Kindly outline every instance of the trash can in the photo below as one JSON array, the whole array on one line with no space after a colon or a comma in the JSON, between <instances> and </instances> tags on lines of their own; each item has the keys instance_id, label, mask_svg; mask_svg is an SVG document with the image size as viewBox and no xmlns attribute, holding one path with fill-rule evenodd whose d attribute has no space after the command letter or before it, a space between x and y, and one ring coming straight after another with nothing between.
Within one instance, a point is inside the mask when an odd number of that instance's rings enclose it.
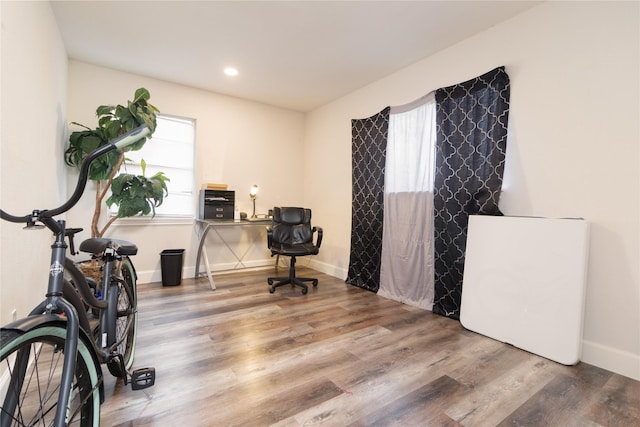
<instances>
[{"instance_id":1,"label":"trash can","mask_svg":"<svg viewBox=\"0 0 640 427\"><path fill-rule=\"evenodd\" d=\"M173 286L180 285L181 281L182 273L184 249L166 249L161 252L161 266L162 282L163 286Z\"/></svg>"}]
</instances>

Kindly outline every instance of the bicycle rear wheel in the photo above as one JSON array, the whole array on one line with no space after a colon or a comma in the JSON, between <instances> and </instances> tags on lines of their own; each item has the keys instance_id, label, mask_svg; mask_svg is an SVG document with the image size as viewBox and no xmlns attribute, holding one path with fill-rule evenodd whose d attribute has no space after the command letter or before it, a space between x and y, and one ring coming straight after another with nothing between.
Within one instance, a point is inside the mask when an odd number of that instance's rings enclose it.
<instances>
[{"instance_id":1,"label":"bicycle rear wheel","mask_svg":"<svg viewBox=\"0 0 640 427\"><path fill-rule=\"evenodd\" d=\"M56 412L64 356L63 352L66 334L64 325L46 324L25 332L14 330L1 330L0 335L0 375L5 379L0 388L0 425L4 427L13 426L52 425ZM79 339L76 366L69 405L67 409L68 426L98 426L100 422L100 395L99 386L101 379L89 350L83 341Z\"/></svg>"},{"instance_id":2,"label":"bicycle rear wheel","mask_svg":"<svg viewBox=\"0 0 640 427\"><path fill-rule=\"evenodd\" d=\"M120 342L117 348L118 353L122 355L125 369L129 370L133 364L135 353L135 346L137 331L137 322L138 318L137 305L137 287L135 270L131 261L128 257L123 257L120 266L119 276L124 280L118 283L117 292L117 309L115 319L115 334L116 342ZM117 377L124 377L127 372L121 372L121 365L112 362L107 365L111 374Z\"/></svg>"}]
</instances>

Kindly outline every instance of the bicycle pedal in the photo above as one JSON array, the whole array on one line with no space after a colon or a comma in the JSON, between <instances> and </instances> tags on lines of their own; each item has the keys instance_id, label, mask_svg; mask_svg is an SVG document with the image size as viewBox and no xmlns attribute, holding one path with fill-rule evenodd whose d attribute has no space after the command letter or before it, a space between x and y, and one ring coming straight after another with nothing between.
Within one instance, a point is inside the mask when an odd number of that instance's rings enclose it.
<instances>
[{"instance_id":1,"label":"bicycle pedal","mask_svg":"<svg viewBox=\"0 0 640 427\"><path fill-rule=\"evenodd\" d=\"M155 368L148 367L146 368L141 368L136 370L131 373L131 384L132 390L138 390L145 389L154 385L155 383Z\"/></svg>"}]
</instances>

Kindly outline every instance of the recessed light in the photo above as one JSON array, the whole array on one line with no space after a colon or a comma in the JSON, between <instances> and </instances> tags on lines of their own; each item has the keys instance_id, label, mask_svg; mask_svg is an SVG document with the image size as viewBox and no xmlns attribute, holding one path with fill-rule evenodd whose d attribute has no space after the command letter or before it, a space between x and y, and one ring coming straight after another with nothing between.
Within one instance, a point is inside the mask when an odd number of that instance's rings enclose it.
<instances>
[{"instance_id":1,"label":"recessed light","mask_svg":"<svg viewBox=\"0 0 640 427\"><path fill-rule=\"evenodd\" d=\"M229 76L234 76L238 75L238 70L232 67L228 67L224 69L224 73Z\"/></svg>"}]
</instances>

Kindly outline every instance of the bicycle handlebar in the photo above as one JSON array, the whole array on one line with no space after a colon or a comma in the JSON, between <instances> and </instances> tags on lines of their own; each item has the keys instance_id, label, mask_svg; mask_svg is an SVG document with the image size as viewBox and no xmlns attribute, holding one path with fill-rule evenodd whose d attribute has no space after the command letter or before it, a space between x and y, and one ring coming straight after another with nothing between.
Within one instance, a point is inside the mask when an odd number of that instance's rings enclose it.
<instances>
[{"instance_id":1,"label":"bicycle handlebar","mask_svg":"<svg viewBox=\"0 0 640 427\"><path fill-rule=\"evenodd\" d=\"M86 156L81 165L80 172L77 185L71 197L62 205L54 209L40 211L34 210L33 213L22 216L14 216L0 209L0 217L4 220L11 222L32 224L37 220L47 219L65 212L72 208L79 200L85 190L90 164L97 158L111 151L124 148L150 135L150 130L146 125L142 125L112 140L107 144L98 148Z\"/></svg>"}]
</instances>

